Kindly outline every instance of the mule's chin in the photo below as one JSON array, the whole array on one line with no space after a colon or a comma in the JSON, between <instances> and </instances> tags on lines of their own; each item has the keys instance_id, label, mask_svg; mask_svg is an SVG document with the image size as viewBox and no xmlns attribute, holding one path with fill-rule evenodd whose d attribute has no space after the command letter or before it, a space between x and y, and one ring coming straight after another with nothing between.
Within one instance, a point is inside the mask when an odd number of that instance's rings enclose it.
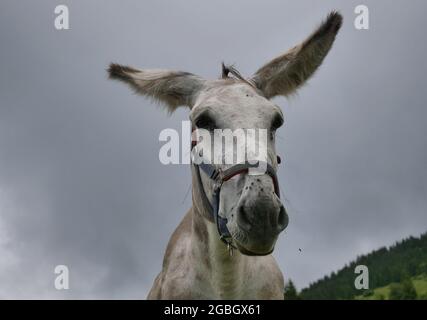
<instances>
[{"instance_id":1,"label":"mule's chin","mask_svg":"<svg viewBox=\"0 0 427 320\"><path fill-rule=\"evenodd\" d=\"M243 255L252 256L265 256L271 254L274 250L274 244L271 246L264 248L254 248L249 249L245 247L236 241L234 241L234 243L241 254L242 253Z\"/></svg>"}]
</instances>

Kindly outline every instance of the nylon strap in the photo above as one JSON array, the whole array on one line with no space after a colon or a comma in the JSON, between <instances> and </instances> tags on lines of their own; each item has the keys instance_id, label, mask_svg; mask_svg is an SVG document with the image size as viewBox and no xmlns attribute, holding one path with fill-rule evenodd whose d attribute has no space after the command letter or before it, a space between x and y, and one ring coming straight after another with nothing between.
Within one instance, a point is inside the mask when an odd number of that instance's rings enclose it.
<instances>
[{"instance_id":1,"label":"nylon strap","mask_svg":"<svg viewBox=\"0 0 427 320\"><path fill-rule=\"evenodd\" d=\"M207 208L210 215L213 219L217 227L221 240L229 246L232 246L230 239L231 235L227 227L228 218L224 218L219 215L219 211L220 193L222 184L237 175L245 173L248 173L250 168L256 168L260 165L247 162L245 163L237 164L223 171L216 169L213 165L205 163L195 164L197 178L205 208ZM206 194L202 181L200 173L200 169L212 180L214 181L214 187L212 197L212 204L209 200ZM266 165L267 168L266 173L272 178L276 195L280 198L280 192L276 172L268 162Z\"/></svg>"}]
</instances>

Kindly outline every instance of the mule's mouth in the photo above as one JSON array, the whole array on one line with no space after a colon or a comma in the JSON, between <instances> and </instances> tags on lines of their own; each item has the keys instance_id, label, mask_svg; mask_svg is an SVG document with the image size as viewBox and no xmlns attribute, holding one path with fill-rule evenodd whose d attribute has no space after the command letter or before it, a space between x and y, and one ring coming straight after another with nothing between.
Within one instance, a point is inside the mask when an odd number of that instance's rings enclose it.
<instances>
[{"instance_id":1,"label":"mule's mouth","mask_svg":"<svg viewBox=\"0 0 427 320\"><path fill-rule=\"evenodd\" d=\"M265 256L271 254L274 250L278 234L274 236L268 233L262 232L261 234L258 232L249 232L241 227L237 223L229 226L229 230L231 231L232 244L244 255L251 256Z\"/></svg>"},{"instance_id":2,"label":"mule's mouth","mask_svg":"<svg viewBox=\"0 0 427 320\"><path fill-rule=\"evenodd\" d=\"M241 254L242 253L243 255L252 256L265 256L271 254L274 250L274 244L271 249L264 251L253 251L246 248L242 245L236 241L233 241L233 242Z\"/></svg>"}]
</instances>

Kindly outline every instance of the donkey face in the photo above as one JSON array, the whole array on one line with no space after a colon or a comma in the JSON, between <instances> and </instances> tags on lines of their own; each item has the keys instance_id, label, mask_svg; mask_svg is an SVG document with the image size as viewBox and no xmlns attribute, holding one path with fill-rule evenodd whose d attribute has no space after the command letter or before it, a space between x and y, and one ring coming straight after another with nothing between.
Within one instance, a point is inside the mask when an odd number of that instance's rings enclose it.
<instances>
[{"instance_id":1,"label":"donkey face","mask_svg":"<svg viewBox=\"0 0 427 320\"><path fill-rule=\"evenodd\" d=\"M209 130L220 129L266 129L267 139L261 143L267 152L267 161L275 168L277 164L275 146L275 131L283 124L283 115L280 108L269 100L278 95L286 96L295 92L318 68L329 51L342 24L342 16L333 11L324 23L309 37L302 43L263 66L250 79L244 79L236 70L224 68L222 79L209 81L185 72L162 70L140 70L111 63L109 70L110 77L127 83L138 93L149 96L166 104L170 112L181 106L187 106L191 109L190 116L194 128L201 128ZM228 219L227 226L236 245L243 254L254 255L264 255L272 252L278 235L289 224L286 211L274 191L273 181L269 175L253 175L241 174L223 184L220 196L219 215ZM202 173L202 185L210 199L214 184ZM211 220L209 215L200 210L207 218ZM226 165L217 165L224 169ZM233 76L229 76L230 71Z\"/></svg>"},{"instance_id":2,"label":"donkey face","mask_svg":"<svg viewBox=\"0 0 427 320\"><path fill-rule=\"evenodd\" d=\"M247 82L237 79L225 78L225 79L206 83L206 89L200 93L190 114L190 118L194 128L201 128L211 131L214 138L210 141L202 141L197 145L205 143L203 149L215 150L214 139L220 141L216 135L219 129L235 132L251 129L255 132L259 129L265 129L265 140L258 137L253 141L259 150L264 150L266 153L262 158L276 169L277 159L275 148L275 131L283 124L283 115L280 108L267 99L256 87ZM272 178L261 171L259 174L243 174L237 175L223 184L220 192L219 211L219 216L227 219L227 227L233 239L234 243L242 253L254 255L266 254L272 251L278 234L287 226L288 218L285 209L276 195ZM240 162L237 156L239 150L237 139L230 140L233 146L227 150L223 148L221 169L226 169ZM213 187L212 182L206 175L202 175L204 188L211 199ZM248 154L248 145L243 146L245 154L243 160L253 160L252 156ZM208 160L218 165L218 161L214 162L212 153ZM225 162L227 157L234 159L233 163ZM244 139L243 143L250 144L248 139Z\"/></svg>"}]
</instances>

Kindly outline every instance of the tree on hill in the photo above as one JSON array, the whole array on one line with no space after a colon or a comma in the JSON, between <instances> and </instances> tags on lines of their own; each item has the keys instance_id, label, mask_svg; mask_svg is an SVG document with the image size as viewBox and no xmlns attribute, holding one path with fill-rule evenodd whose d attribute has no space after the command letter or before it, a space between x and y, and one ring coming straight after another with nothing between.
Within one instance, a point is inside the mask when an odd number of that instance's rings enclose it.
<instances>
[{"instance_id":1,"label":"tree on hill","mask_svg":"<svg viewBox=\"0 0 427 320\"><path fill-rule=\"evenodd\" d=\"M287 300L299 300L300 298L299 296L296 288L291 279L286 283L284 291L284 299Z\"/></svg>"},{"instance_id":2,"label":"tree on hill","mask_svg":"<svg viewBox=\"0 0 427 320\"><path fill-rule=\"evenodd\" d=\"M400 283L395 283L391 285L389 299L392 300L413 300L417 299L417 294L414 286L410 278L406 278Z\"/></svg>"}]
</instances>

